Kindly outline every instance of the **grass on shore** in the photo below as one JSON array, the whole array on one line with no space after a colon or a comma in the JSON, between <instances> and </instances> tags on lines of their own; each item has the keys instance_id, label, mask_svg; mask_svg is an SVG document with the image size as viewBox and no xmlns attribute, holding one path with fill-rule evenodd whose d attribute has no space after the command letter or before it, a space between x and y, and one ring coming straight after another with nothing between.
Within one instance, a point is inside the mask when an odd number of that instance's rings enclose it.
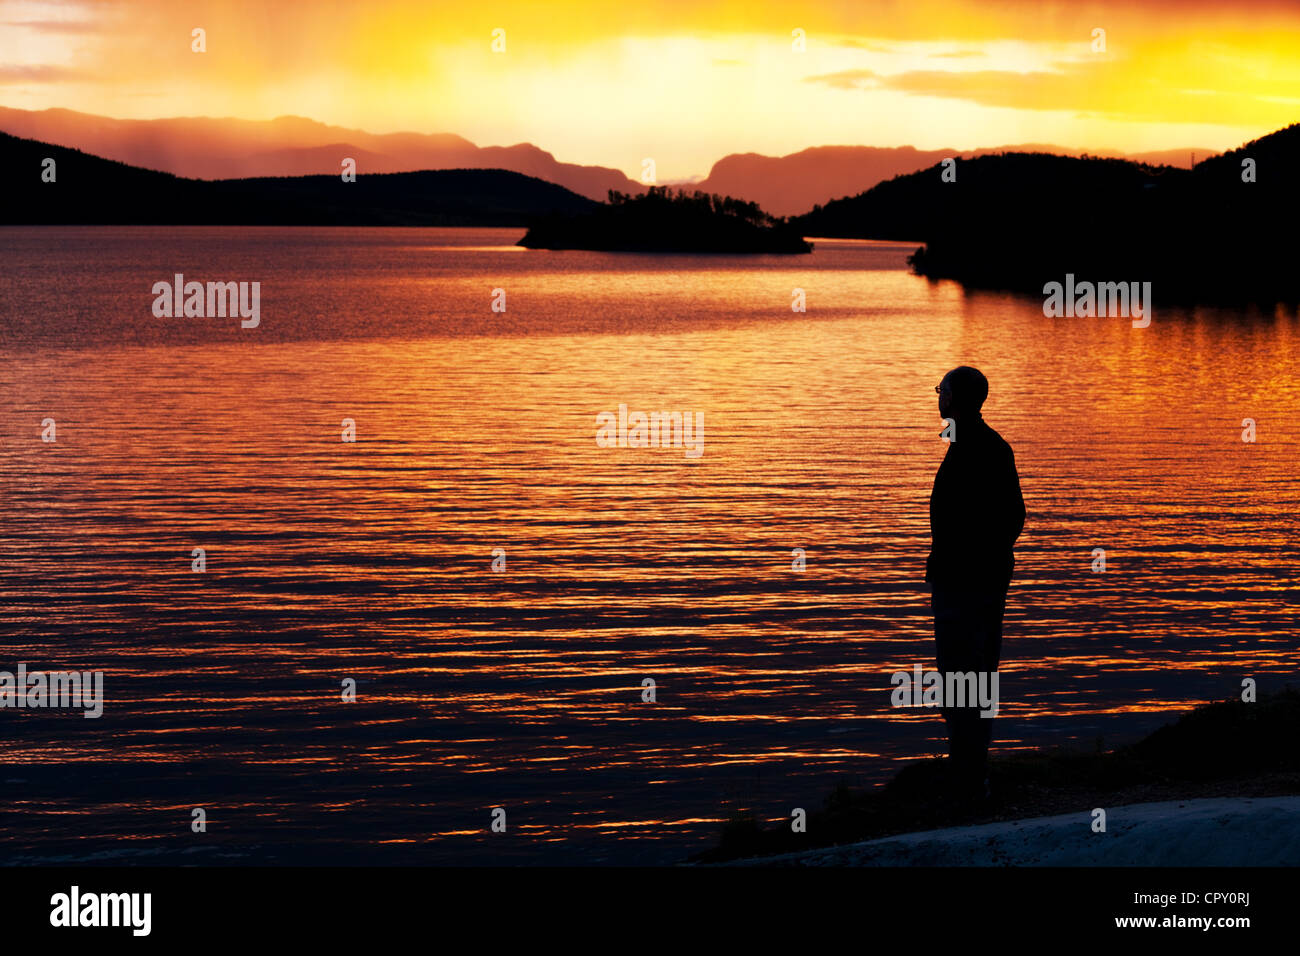
<instances>
[{"instance_id":1,"label":"grass on shore","mask_svg":"<svg viewBox=\"0 0 1300 956\"><path fill-rule=\"evenodd\" d=\"M739 816L725 823L718 846L692 857L692 862L706 863L777 854L864 841L895 834L953 826L1005 821L1153 801L1216 797L1240 797L1300 794L1300 691L1290 687L1252 703L1231 700L1203 705L1133 744L1110 751L1083 752L1052 749L989 759L993 796L987 808L975 812L954 804L946 795L947 758L914 761L883 786L861 791L841 784L826 798L824 808L809 813L806 833L792 833L788 821L765 828L754 816Z\"/></svg>"}]
</instances>

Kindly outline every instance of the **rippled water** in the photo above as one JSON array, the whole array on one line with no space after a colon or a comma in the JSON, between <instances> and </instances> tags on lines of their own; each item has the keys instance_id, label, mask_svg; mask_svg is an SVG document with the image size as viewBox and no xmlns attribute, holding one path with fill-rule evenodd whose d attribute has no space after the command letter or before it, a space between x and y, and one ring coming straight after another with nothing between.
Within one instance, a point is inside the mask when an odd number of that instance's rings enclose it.
<instances>
[{"instance_id":1,"label":"rippled water","mask_svg":"<svg viewBox=\"0 0 1300 956\"><path fill-rule=\"evenodd\" d=\"M807 257L684 257L515 250L513 230L8 229L0 231L0 595L4 637L0 668L104 670L106 705L98 721L68 711L0 710L1 860L186 862L670 862L709 844L727 814L747 807L773 819L819 803L839 780L868 784L945 747L937 714L891 709L889 674L933 659L924 570L929 485L943 452L933 386L951 365L977 364L993 383L985 417L1015 447L1029 514L1007 612L997 748L1133 739L1197 702L1232 695L1247 676L1268 691L1297 673L1296 314L1161 311L1147 330L1120 319L1045 319L1039 301L927 283L905 271L909 245L824 241ZM261 281L261 327L243 331L237 319L154 319L152 285L180 271L190 280ZM619 407L704 412L704 453L598 447L595 418ZM508 832L489 833L493 806L507 810ZM191 548L206 548L207 572L191 572ZM207 833L191 832L193 807L206 809ZM791 313L792 289L806 290L807 313ZM1257 420L1258 441L1242 442L1242 419ZM1107 550L1106 573L1089 570L1096 547ZM341 701L343 679L357 680L357 702ZM341 442L343 418L356 421L357 442ZM41 441L43 419L56 419L57 442ZM657 702L642 703L643 679L655 680ZM806 571L790 569L794 548L805 549Z\"/></svg>"}]
</instances>

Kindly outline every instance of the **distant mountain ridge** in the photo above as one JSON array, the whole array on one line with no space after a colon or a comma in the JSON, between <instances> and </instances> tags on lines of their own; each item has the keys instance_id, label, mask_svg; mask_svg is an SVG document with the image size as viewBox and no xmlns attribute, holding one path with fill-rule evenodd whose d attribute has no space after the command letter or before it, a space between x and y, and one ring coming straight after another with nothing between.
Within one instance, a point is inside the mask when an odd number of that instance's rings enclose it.
<instances>
[{"instance_id":1,"label":"distant mountain ridge","mask_svg":"<svg viewBox=\"0 0 1300 956\"><path fill-rule=\"evenodd\" d=\"M214 181L184 178L86 154L76 150L0 133L0 178L17 186L0 208L0 224L275 225L466 226L526 226L543 216L582 214L598 204L556 184L508 170L468 169L358 175L355 182L343 182L341 175L242 179ZM46 158L55 160L53 182L41 181Z\"/></svg>"},{"instance_id":2,"label":"distant mountain ridge","mask_svg":"<svg viewBox=\"0 0 1300 956\"><path fill-rule=\"evenodd\" d=\"M355 158L360 174L460 168L493 168L510 170L556 183L588 198L603 201L610 191L638 194L647 187L614 168L559 162L552 154L532 144L480 147L459 135L406 133L373 134L291 115L265 121L201 117L137 120L115 119L63 109L32 111L0 107L0 129L16 136L48 142L141 167L201 179L338 174L343 157ZM1022 144L965 151L952 149L920 150L913 147L816 146L783 156L737 153L718 159L707 176L675 179L702 191L754 202L775 216L805 214L818 204L863 192L882 181L926 168L948 157L968 158L1000 152L1035 152L1077 156L1085 151L1042 144ZM1211 150L1187 148L1125 155L1114 151L1088 151L1090 155L1110 156L1186 168L1193 151L1199 159L1214 155Z\"/></svg>"},{"instance_id":3,"label":"distant mountain ridge","mask_svg":"<svg viewBox=\"0 0 1300 956\"><path fill-rule=\"evenodd\" d=\"M1091 155L1188 168L1192 152L1201 160L1215 154L1210 150L1184 149L1128 154L1111 151L1086 151L1041 144L1022 144L965 151L951 149L919 150L913 147L831 146L814 147L777 158L753 153L727 155L715 164L707 177L693 185L696 189L756 202L772 215L789 216L807 213L816 205L863 192L884 181L927 168L949 157L965 159L1004 152L1045 153L1067 156Z\"/></svg>"},{"instance_id":4,"label":"distant mountain ridge","mask_svg":"<svg viewBox=\"0 0 1300 956\"><path fill-rule=\"evenodd\" d=\"M339 175L344 157L356 159L359 173L386 173L449 169L504 169L551 182L591 199L604 199L610 190L638 192L643 188L616 169L559 162L553 155L531 144L480 147L458 135L405 133L373 134L292 116L263 121L200 117L144 120L114 119L62 109L30 111L0 107L0 129L14 136L55 144L138 167L198 179L225 179L276 176Z\"/></svg>"}]
</instances>

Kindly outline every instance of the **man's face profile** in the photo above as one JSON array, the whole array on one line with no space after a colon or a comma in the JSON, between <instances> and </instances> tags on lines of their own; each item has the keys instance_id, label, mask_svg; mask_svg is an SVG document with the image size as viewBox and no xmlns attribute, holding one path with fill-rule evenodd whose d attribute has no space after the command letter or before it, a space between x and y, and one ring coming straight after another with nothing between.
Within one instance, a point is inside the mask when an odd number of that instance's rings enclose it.
<instances>
[{"instance_id":1,"label":"man's face profile","mask_svg":"<svg viewBox=\"0 0 1300 956\"><path fill-rule=\"evenodd\" d=\"M947 418L951 416L952 406L952 390L949 376L946 375L935 389L938 393L938 405L939 413L942 418Z\"/></svg>"}]
</instances>

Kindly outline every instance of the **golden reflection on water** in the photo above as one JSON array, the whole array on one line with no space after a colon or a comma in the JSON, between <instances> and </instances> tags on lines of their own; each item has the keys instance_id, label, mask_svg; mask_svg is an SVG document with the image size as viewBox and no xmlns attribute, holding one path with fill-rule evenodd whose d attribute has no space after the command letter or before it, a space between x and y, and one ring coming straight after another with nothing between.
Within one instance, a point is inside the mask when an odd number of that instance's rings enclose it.
<instances>
[{"instance_id":1,"label":"golden reflection on water","mask_svg":"<svg viewBox=\"0 0 1300 956\"><path fill-rule=\"evenodd\" d=\"M725 809L815 804L845 775L867 783L943 746L938 716L889 706L890 673L933 661L924 570L929 485L943 452L932 386L951 365L978 364L993 383L985 417L1014 445L1029 513L1007 614L997 745L1005 750L1142 733L1196 703L1237 693L1245 676L1271 687L1295 675L1296 471L1287 424L1300 396L1292 365L1296 316L1162 311L1145 331L1120 320L1047 320L1036 302L924 282L900 269L909 247L823 242L806 262L514 253L497 238L382 231L355 250L338 234L297 229L234 243L216 231L130 231L88 259L68 230L64 281L85 294L59 298L39 280L52 251L25 244L13 252L0 292L21 318L6 329L0 539L7 668L105 670L106 716L5 712L0 775L28 780L2 852L21 859L104 850L113 839L143 841L164 857L186 845L167 835L190 802L140 803L143 793L187 793L225 808L230 824L212 841L242 860L315 840L334 848L433 842L448 861L673 859L709 838ZM263 333L159 325L141 314L139 288L174 259L177 271L263 276ZM597 447L595 415L618 407L704 412L705 454ZM511 806L511 847L489 842L487 807ZM276 247L316 250L315 272ZM491 314L489 291L508 288L509 312ZM808 291L808 314L789 312L793 287ZM190 572L192 547L207 548L207 573ZM45 416L58 419L58 442L38 440ZM340 442L341 419L355 419L358 442ZM1107 572L1089 571L1094 547L1107 549ZM1245 417L1260 423L1255 445L1239 437ZM342 679L357 681L357 703L340 702ZM493 548L506 549L506 573L490 571ZM641 702L645 677L656 680L656 703ZM805 549L806 571L790 570L794 548Z\"/></svg>"}]
</instances>

